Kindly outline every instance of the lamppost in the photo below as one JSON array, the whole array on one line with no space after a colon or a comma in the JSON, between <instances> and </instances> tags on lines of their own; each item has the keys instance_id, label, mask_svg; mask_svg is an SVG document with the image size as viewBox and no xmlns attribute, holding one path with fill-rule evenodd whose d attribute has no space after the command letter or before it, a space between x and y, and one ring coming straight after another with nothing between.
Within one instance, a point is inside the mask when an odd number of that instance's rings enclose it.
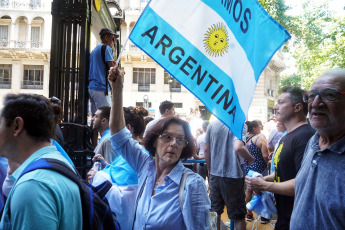
<instances>
[{"instance_id":1,"label":"lamppost","mask_svg":"<svg viewBox=\"0 0 345 230\"><path fill-rule=\"evenodd\" d=\"M149 106L149 97L146 95L143 96L143 103L144 101L143 105L144 103L144 108L148 108Z\"/></svg>"},{"instance_id":2,"label":"lamppost","mask_svg":"<svg viewBox=\"0 0 345 230\"><path fill-rule=\"evenodd\" d=\"M168 77L169 86L170 96L170 100L172 103L172 86L173 78L170 74Z\"/></svg>"}]
</instances>

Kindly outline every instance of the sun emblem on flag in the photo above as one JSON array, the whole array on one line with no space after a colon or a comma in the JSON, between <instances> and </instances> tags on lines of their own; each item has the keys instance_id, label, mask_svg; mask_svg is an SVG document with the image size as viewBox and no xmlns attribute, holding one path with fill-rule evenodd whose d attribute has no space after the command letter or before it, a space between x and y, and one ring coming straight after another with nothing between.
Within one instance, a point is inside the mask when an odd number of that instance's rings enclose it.
<instances>
[{"instance_id":1,"label":"sun emblem on flag","mask_svg":"<svg viewBox=\"0 0 345 230\"><path fill-rule=\"evenodd\" d=\"M207 53L211 56L217 57L218 55L223 56L223 54L228 52L229 43L228 34L226 27L223 23L219 23L217 24L213 24L208 30L203 41L204 41L204 46L206 50Z\"/></svg>"}]
</instances>

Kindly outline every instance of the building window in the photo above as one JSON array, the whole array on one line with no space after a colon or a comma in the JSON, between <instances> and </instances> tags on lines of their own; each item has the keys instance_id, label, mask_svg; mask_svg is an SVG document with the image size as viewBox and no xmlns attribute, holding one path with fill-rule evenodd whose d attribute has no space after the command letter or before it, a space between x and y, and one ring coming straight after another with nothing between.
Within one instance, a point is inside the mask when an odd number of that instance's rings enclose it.
<instances>
[{"instance_id":1,"label":"building window","mask_svg":"<svg viewBox=\"0 0 345 230\"><path fill-rule=\"evenodd\" d=\"M43 89L43 72L44 66L42 65L25 65L24 68L24 75L22 83L22 89Z\"/></svg>"},{"instance_id":2,"label":"building window","mask_svg":"<svg viewBox=\"0 0 345 230\"><path fill-rule=\"evenodd\" d=\"M150 84L155 84L156 70L155 68L134 68L133 71L133 82L134 84L138 84L138 91L140 91L145 92L150 91Z\"/></svg>"},{"instance_id":3,"label":"building window","mask_svg":"<svg viewBox=\"0 0 345 230\"><path fill-rule=\"evenodd\" d=\"M12 65L0 65L0 89L10 89L11 87L11 79Z\"/></svg>"},{"instance_id":4,"label":"building window","mask_svg":"<svg viewBox=\"0 0 345 230\"><path fill-rule=\"evenodd\" d=\"M0 47L7 47L8 45L8 26L1 25L0 28Z\"/></svg>"},{"instance_id":5,"label":"building window","mask_svg":"<svg viewBox=\"0 0 345 230\"><path fill-rule=\"evenodd\" d=\"M181 84L175 79L170 75L169 74L168 72L164 71L164 84L169 84L169 91L172 92L181 92Z\"/></svg>"},{"instance_id":6,"label":"building window","mask_svg":"<svg viewBox=\"0 0 345 230\"><path fill-rule=\"evenodd\" d=\"M34 48L39 48L41 43L40 42L40 27L32 27L31 30L31 47Z\"/></svg>"},{"instance_id":7,"label":"building window","mask_svg":"<svg viewBox=\"0 0 345 230\"><path fill-rule=\"evenodd\" d=\"M174 108L183 108L183 103L177 103L173 102L174 106Z\"/></svg>"}]
</instances>

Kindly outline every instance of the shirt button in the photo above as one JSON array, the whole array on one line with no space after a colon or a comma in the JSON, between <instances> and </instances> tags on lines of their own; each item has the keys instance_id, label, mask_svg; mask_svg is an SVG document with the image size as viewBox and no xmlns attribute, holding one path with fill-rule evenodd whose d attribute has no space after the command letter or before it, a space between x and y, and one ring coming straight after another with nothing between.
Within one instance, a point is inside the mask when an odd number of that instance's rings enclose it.
<instances>
[{"instance_id":1,"label":"shirt button","mask_svg":"<svg viewBox=\"0 0 345 230\"><path fill-rule=\"evenodd\" d=\"M316 164L316 160L313 160L312 163L315 164Z\"/></svg>"},{"instance_id":2,"label":"shirt button","mask_svg":"<svg viewBox=\"0 0 345 230\"><path fill-rule=\"evenodd\" d=\"M321 154L319 151L318 155L320 156Z\"/></svg>"}]
</instances>

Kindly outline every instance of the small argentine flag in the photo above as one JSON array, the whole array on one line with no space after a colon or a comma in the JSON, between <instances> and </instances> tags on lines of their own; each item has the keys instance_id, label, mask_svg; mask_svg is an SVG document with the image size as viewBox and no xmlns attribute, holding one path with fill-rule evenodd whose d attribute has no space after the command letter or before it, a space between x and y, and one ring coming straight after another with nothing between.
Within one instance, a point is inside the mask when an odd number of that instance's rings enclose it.
<instances>
[{"instance_id":1,"label":"small argentine flag","mask_svg":"<svg viewBox=\"0 0 345 230\"><path fill-rule=\"evenodd\" d=\"M260 75L275 53L290 37L289 33L270 16L256 0L152 0L148 5L137 22L130 36L131 41L140 48L204 103L210 111L232 130L237 137L241 137L244 122Z\"/></svg>"}]
</instances>

